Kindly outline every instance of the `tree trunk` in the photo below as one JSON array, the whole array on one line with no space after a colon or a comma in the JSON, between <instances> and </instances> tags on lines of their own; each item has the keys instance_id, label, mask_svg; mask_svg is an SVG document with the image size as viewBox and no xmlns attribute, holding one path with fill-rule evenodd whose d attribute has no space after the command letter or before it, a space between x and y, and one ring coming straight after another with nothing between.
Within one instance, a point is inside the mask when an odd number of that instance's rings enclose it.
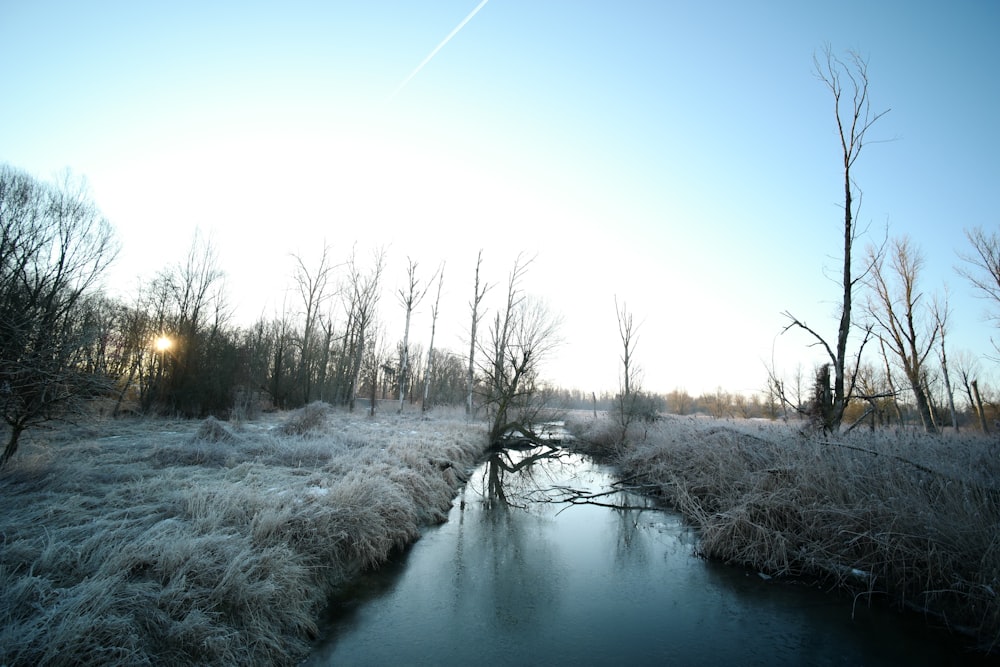
<instances>
[{"instance_id":1,"label":"tree trunk","mask_svg":"<svg viewBox=\"0 0 1000 667\"><path fill-rule=\"evenodd\" d=\"M840 428L846 407L845 384L846 351L851 322L853 280L852 275L852 250L854 231L853 232L851 179L850 175L851 153L845 149L844 160L845 216L844 227L844 248L842 280L843 296L842 311L839 326L836 353L833 398L824 426L831 432L837 432Z\"/></svg>"},{"instance_id":2,"label":"tree trunk","mask_svg":"<svg viewBox=\"0 0 1000 667\"><path fill-rule=\"evenodd\" d=\"M480 250L477 257L474 288L474 298L470 305L471 311L470 346L466 384L466 415L472 415L474 407L473 401L475 377L475 354L479 316L479 305L488 287L484 285L480 291L480 271L482 255L482 250Z\"/></svg>"},{"instance_id":3,"label":"tree trunk","mask_svg":"<svg viewBox=\"0 0 1000 667\"><path fill-rule=\"evenodd\" d=\"M913 392L917 410L921 420L921 423L925 431L932 434L937 432L931 413L929 400L920 377L915 377L908 373L908 378Z\"/></svg>"},{"instance_id":4,"label":"tree trunk","mask_svg":"<svg viewBox=\"0 0 1000 667\"><path fill-rule=\"evenodd\" d=\"M409 361L409 356L408 341L412 310L412 307L407 306L406 312L404 334L401 352L399 375L399 401L398 412L402 413L404 406L404 402L406 390Z\"/></svg>"},{"instance_id":5,"label":"tree trunk","mask_svg":"<svg viewBox=\"0 0 1000 667\"><path fill-rule=\"evenodd\" d=\"M432 377L433 365L434 343L441 291L443 283L443 277L444 267L442 266L439 273L438 286L436 298L432 311L432 324L424 382L424 391L423 400L421 406L421 411L425 413L428 408L430 386Z\"/></svg>"},{"instance_id":6,"label":"tree trunk","mask_svg":"<svg viewBox=\"0 0 1000 667\"><path fill-rule=\"evenodd\" d=\"M953 427L957 433L959 430L959 424L948 367L945 343L945 332L944 325L940 325L941 355L941 363L950 414Z\"/></svg>"},{"instance_id":7,"label":"tree trunk","mask_svg":"<svg viewBox=\"0 0 1000 667\"><path fill-rule=\"evenodd\" d=\"M359 389L359 381L362 367L364 346L364 334L361 332L356 343L356 348L348 399L348 408L351 413L355 408L356 397Z\"/></svg>"},{"instance_id":8,"label":"tree trunk","mask_svg":"<svg viewBox=\"0 0 1000 667\"><path fill-rule=\"evenodd\" d=\"M24 426L20 424L12 426L10 434L0 461L0 469L6 466L7 462L11 459L18 449L19 439L24 430Z\"/></svg>"},{"instance_id":9,"label":"tree trunk","mask_svg":"<svg viewBox=\"0 0 1000 667\"><path fill-rule=\"evenodd\" d=\"M983 407L983 404L979 390L977 380L973 380L970 384L975 397L976 403L981 429L983 433L988 433L989 431Z\"/></svg>"}]
</instances>

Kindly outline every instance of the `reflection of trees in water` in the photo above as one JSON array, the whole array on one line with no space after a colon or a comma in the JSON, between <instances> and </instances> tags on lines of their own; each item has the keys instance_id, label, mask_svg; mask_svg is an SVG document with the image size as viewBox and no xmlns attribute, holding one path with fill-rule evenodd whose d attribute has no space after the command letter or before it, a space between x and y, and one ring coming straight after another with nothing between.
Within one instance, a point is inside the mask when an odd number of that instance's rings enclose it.
<instances>
[{"instance_id":1,"label":"reflection of trees in water","mask_svg":"<svg viewBox=\"0 0 1000 667\"><path fill-rule=\"evenodd\" d=\"M540 537L551 533L537 530L535 512L515 510L541 510L546 517L553 504L560 505L555 512L574 511L571 505L582 504L610 508L618 517L615 561L620 569L645 562L649 556L648 525L641 522L642 511L654 506L612 480L586 457L547 443L541 446L526 449L508 448L492 452L480 471L473 476L462 496L459 539L454 556L455 586L452 601L457 614L474 600L477 607L483 603L504 627L524 627L543 622L555 614L560 601L562 581L555 541Z\"/></svg>"},{"instance_id":2,"label":"reflection of trees in water","mask_svg":"<svg viewBox=\"0 0 1000 667\"><path fill-rule=\"evenodd\" d=\"M622 482L610 482L610 487L603 483L596 489L590 484L575 485L563 475L552 469L552 461L557 459L574 469L574 477L586 459L551 445L545 447L526 450L500 450L491 455L484 470L483 505L494 521L506 523L501 516L507 514L488 511L513 507L525 509L534 504L563 504L557 514L575 505L588 505L609 508L618 518L615 560L620 568L644 561L648 554L648 525L641 524L641 516L644 511L657 508L653 500L633 492L638 488ZM598 479L605 479L602 472Z\"/></svg>"},{"instance_id":3,"label":"reflection of trees in water","mask_svg":"<svg viewBox=\"0 0 1000 667\"><path fill-rule=\"evenodd\" d=\"M481 477L477 474L461 500L460 533L454 558L456 572L463 573L454 580L453 603L457 611L471 604L488 608L498 624L510 628L540 626L559 604L560 578L552 543L538 537L529 514L506 511L511 508L528 508L528 493L546 480L540 463L560 458L564 453L554 446L526 451L495 451L486 463ZM481 501L479 508L465 510L468 500L478 496ZM484 572L486 576L465 575L477 571Z\"/></svg>"},{"instance_id":4,"label":"reflection of trees in water","mask_svg":"<svg viewBox=\"0 0 1000 667\"><path fill-rule=\"evenodd\" d=\"M581 466L585 466L586 458L553 444L546 444L526 449L508 448L494 451L484 465L482 487L478 490L487 509L514 507L525 509L534 504L592 505L616 510L622 518L624 529L631 520L633 531L637 526L637 512L650 509L658 509L653 501L638 494L643 488L620 482L611 482L596 489L588 482L575 486L571 484L565 472L553 468L552 463L557 462L570 468L574 477Z\"/></svg>"},{"instance_id":5,"label":"reflection of trees in water","mask_svg":"<svg viewBox=\"0 0 1000 667\"><path fill-rule=\"evenodd\" d=\"M484 470L483 499L486 510L513 506L524 509L531 502L536 500L534 496L546 480L542 478L542 467L535 464L563 458L567 451L553 445L545 445L541 447L525 450L508 448L495 451L490 455Z\"/></svg>"}]
</instances>

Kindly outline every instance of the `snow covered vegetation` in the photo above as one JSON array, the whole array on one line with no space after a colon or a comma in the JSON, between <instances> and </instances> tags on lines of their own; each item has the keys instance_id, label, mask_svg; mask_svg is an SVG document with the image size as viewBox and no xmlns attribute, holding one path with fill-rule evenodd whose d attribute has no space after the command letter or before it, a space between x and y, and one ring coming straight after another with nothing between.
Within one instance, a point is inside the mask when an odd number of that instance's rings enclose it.
<instances>
[{"instance_id":1,"label":"snow covered vegetation","mask_svg":"<svg viewBox=\"0 0 1000 667\"><path fill-rule=\"evenodd\" d=\"M853 592L856 604L887 602L926 615L930 623L974 637L982 649L996 648L1000 640L1000 448L996 436L953 434L931 436L913 431L857 431L848 436L810 435L789 424L672 417L650 424L633 425L624 440L617 422L581 419L574 427L588 451L614 463L628 483L660 496L700 529L699 550L704 556L752 568L768 577L786 577Z\"/></svg>"},{"instance_id":2,"label":"snow covered vegetation","mask_svg":"<svg viewBox=\"0 0 1000 667\"><path fill-rule=\"evenodd\" d=\"M0 478L0 540L0 665L88 665L295 664L305 656L325 604L355 573L382 562L392 550L418 538L420 527L444 520L455 493L486 447L485 428L458 415L423 419L408 415L367 418L312 403L301 410L235 426L215 421L115 420L90 430L78 427L35 432Z\"/></svg>"}]
</instances>

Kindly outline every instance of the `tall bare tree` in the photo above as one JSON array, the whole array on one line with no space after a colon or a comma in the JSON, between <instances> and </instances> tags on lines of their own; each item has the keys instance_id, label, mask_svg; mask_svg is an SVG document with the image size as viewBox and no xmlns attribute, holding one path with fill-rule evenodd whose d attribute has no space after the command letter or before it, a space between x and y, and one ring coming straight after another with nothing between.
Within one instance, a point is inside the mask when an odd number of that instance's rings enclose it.
<instances>
[{"instance_id":1,"label":"tall bare tree","mask_svg":"<svg viewBox=\"0 0 1000 667\"><path fill-rule=\"evenodd\" d=\"M300 354L298 375L304 403L309 403L312 398L311 393L313 380L316 374L318 362L323 356L322 351L314 350L314 335L321 326L320 314L331 295L328 290L335 267L331 259L329 246L324 243L315 271L310 271L301 255L293 255L295 266L293 278L301 298L304 311L303 327L300 340Z\"/></svg>"},{"instance_id":2,"label":"tall bare tree","mask_svg":"<svg viewBox=\"0 0 1000 667\"><path fill-rule=\"evenodd\" d=\"M939 336L939 356L946 394L952 425L956 432L959 430L958 414L955 405L954 394L952 386L948 363L946 341L947 328L950 311L947 299L942 304L935 306L936 324Z\"/></svg>"},{"instance_id":3,"label":"tall bare tree","mask_svg":"<svg viewBox=\"0 0 1000 667\"><path fill-rule=\"evenodd\" d=\"M476 367L475 356L477 345L477 337L479 321L483 314L480 310L481 301L491 286L485 283L481 285L480 274L482 255L481 248L477 255L474 288L474 297L470 304L471 314L470 345L466 381L466 414L471 416L474 407L475 371Z\"/></svg>"},{"instance_id":4,"label":"tall bare tree","mask_svg":"<svg viewBox=\"0 0 1000 667\"><path fill-rule=\"evenodd\" d=\"M197 229L187 254L183 260L172 267L162 270L154 281L152 288L157 291L165 290L168 296L168 324L163 334L169 333L172 340L169 354L166 358L168 370L164 380L165 392L161 408L191 416L198 416L214 408L221 409L230 402L230 396L220 396L213 386L218 378L205 371L219 359L216 349L221 329L230 316L225 296L224 274L220 267L217 249L211 237L205 239Z\"/></svg>"},{"instance_id":5,"label":"tall bare tree","mask_svg":"<svg viewBox=\"0 0 1000 667\"><path fill-rule=\"evenodd\" d=\"M872 292L868 310L878 325L880 337L894 354L913 392L916 405L924 429L930 434L936 431L924 382L925 366L927 358L934 348L938 333L939 316L933 303L922 304L923 294L917 285L924 259L906 237L892 240L889 253L890 267L885 267L885 259L873 249L868 253L872 264L868 282Z\"/></svg>"},{"instance_id":6,"label":"tall bare tree","mask_svg":"<svg viewBox=\"0 0 1000 667\"><path fill-rule=\"evenodd\" d=\"M350 387L347 398L348 408L353 411L361 380L361 374L365 363L366 346L374 332L373 328L377 312L377 306L381 296L381 281L385 260L385 250L380 248L373 252L372 266L366 270L359 266L355 252L353 252L348 262L348 281L345 288L348 310L349 327L347 345L351 353Z\"/></svg>"},{"instance_id":7,"label":"tall bare tree","mask_svg":"<svg viewBox=\"0 0 1000 667\"><path fill-rule=\"evenodd\" d=\"M622 364L621 385L617 400L618 416L624 438L633 419L637 416L640 387L639 382L639 369L634 358L635 349L638 339L638 327L634 320L634 315L628 309L624 302L620 304L615 296L616 316L620 340L622 346L620 359Z\"/></svg>"},{"instance_id":8,"label":"tall bare tree","mask_svg":"<svg viewBox=\"0 0 1000 667\"><path fill-rule=\"evenodd\" d=\"M963 393L968 404L968 409L972 416L976 417L983 432L988 431L985 418L980 409L980 402L976 400L976 396L973 387L981 371L979 360L967 350L961 350L955 355L953 366Z\"/></svg>"},{"instance_id":9,"label":"tall bare tree","mask_svg":"<svg viewBox=\"0 0 1000 667\"><path fill-rule=\"evenodd\" d=\"M432 322L430 339L427 356L427 362L425 371L423 399L421 407L422 412L426 412L429 406L430 393L430 389L432 381L435 357L435 351L434 347L436 328L436 324L438 319L440 299L443 284L444 270L444 265L442 264L437 273L438 277L437 291L435 301L432 307Z\"/></svg>"},{"instance_id":10,"label":"tall bare tree","mask_svg":"<svg viewBox=\"0 0 1000 667\"><path fill-rule=\"evenodd\" d=\"M409 347L409 334L412 315L415 309L424 298L434 278L434 276L423 286L417 276L418 263L408 257L407 274L407 283L405 288L397 290L397 297L405 310L405 321L404 334L400 350L400 362L398 375L399 401L398 412L402 412L409 379L410 352Z\"/></svg>"},{"instance_id":11,"label":"tall bare tree","mask_svg":"<svg viewBox=\"0 0 1000 667\"><path fill-rule=\"evenodd\" d=\"M86 298L119 250L110 225L93 204L84 183L67 175L56 185L45 184L6 165L0 166L0 413L10 432L0 459L0 468L16 453L22 433L31 426L72 414L87 398L110 390L109 377L86 371L85 351L99 332L86 324L83 314Z\"/></svg>"},{"instance_id":12,"label":"tall bare tree","mask_svg":"<svg viewBox=\"0 0 1000 667\"><path fill-rule=\"evenodd\" d=\"M872 113L869 96L869 81L866 61L857 52L849 52L846 61L834 56L828 44L824 49L824 60L814 59L815 74L828 88L833 97L835 117L841 152L844 199L843 236L841 286L841 309L836 341L832 348L822 335L789 312L784 313L791 323L784 330L796 327L808 332L827 353L834 372L832 392L828 392L829 401L818 407L824 429L836 431L840 428L846 407L854 389L848 374L848 343L852 326L852 306L855 287L863 278L867 269L856 276L853 271L853 250L858 234L856 219L861 197L854 197L856 186L851 173L866 141L869 129L890 110ZM868 339L867 331L857 353L855 367L860 363L861 351Z\"/></svg>"},{"instance_id":13,"label":"tall bare tree","mask_svg":"<svg viewBox=\"0 0 1000 667\"><path fill-rule=\"evenodd\" d=\"M293 329L292 319L289 314L287 303L283 300L281 314L276 314L269 324L268 338L271 352L270 375L268 386L272 401L275 406L281 409L288 407L290 389L285 379L291 380L294 371Z\"/></svg>"},{"instance_id":14,"label":"tall bare tree","mask_svg":"<svg viewBox=\"0 0 1000 667\"><path fill-rule=\"evenodd\" d=\"M537 442L534 421L544 406L539 401L539 369L543 360L559 342L557 337L559 322L540 301L528 297L522 290L521 283L531 261L519 255L509 276L506 300L502 310L497 312L489 331L489 339L482 351L485 358L479 367L486 384L484 400L489 412L491 423L489 437L492 447L502 447L506 438L512 436Z\"/></svg>"}]
</instances>

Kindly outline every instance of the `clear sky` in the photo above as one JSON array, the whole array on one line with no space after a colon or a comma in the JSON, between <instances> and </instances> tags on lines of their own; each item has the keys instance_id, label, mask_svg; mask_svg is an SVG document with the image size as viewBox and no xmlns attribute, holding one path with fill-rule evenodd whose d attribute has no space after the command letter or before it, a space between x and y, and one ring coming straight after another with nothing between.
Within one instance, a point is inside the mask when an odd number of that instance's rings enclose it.
<instances>
[{"instance_id":1,"label":"clear sky","mask_svg":"<svg viewBox=\"0 0 1000 667\"><path fill-rule=\"evenodd\" d=\"M765 362L788 372L819 357L802 333L779 334L788 309L833 340L836 329L838 251L842 226L840 159L830 93L814 76L812 59L828 42L839 55L852 48L868 59L873 111L892 109L876 126L854 172L865 197L860 219L873 236L909 234L927 258L922 284L929 293L950 287L953 348L986 352L993 330L982 318L984 305L954 271L967 227L996 229L1000 175L999 3L993 2L600 2L584 0L467 0L339 2L1 2L0 57L5 64L0 99L0 160L47 180L66 167L88 179L94 199L118 230L124 248L108 287L129 294L138 279L181 260L197 227L215 241L238 317L245 322L280 310L290 280L293 253L316 259L325 240L339 258L384 244L389 253L382 313L393 339L402 338L401 309L392 295L402 285L407 255L427 274L447 261L437 344L463 352L476 251L484 249L483 271L496 297L518 251L537 256L525 286L563 317L563 346L548 368L552 380L589 391L617 388L619 343L614 314L615 295L642 321L636 353L650 390L757 390L765 384ZM414 322L413 338L429 338L429 297Z\"/></svg>"}]
</instances>

